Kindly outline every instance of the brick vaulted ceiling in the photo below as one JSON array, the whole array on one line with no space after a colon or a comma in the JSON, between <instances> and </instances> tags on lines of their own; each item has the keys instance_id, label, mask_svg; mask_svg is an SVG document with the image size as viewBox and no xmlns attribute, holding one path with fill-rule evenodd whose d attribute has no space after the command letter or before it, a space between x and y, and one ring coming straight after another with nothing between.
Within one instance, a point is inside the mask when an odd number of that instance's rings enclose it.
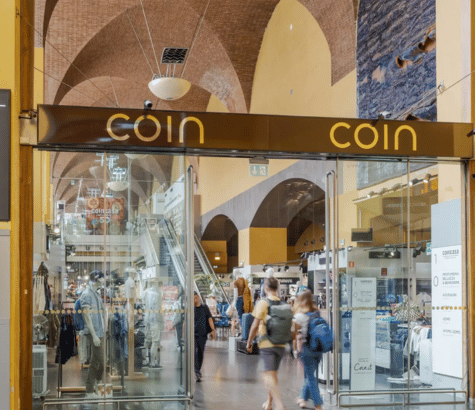
<instances>
[{"instance_id":1,"label":"brick vaulted ceiling","mask_svg":"<svg viewBox=\"0 0 475 410\"><path fill-rule=\"evenodd\" d=\"M266 29L280 0L36 0L36 47L44 47L45 103L81 106L119 106L125 108L142 108L144 99L153 100L155 110L206 111L211 95L216 96L230 112L243 113L249 112L256 65ZM357 0L281 0L300 2L316 20L325 35L331 54L332 84L336 83L355 69ZM84 187L101 186L89 171L97 159L94 154L57 153L53 156L52 167L55 199L64 199L72 208L78 193L78 184L71 184L71 178L84 181ZM176 75L192 82L192 89L182 98L175 101L158 100L148 89L147 84L158 70L154 55L155 50L159 63L163 47L180 47L191 48L185 64L177 65ZM170 158L151 157L146 160L136 161L130 175L139 182L130 188L135 202L140 198L143 202L150 195L153 185L152 180L169 184L171 175ZM149 26L154 48L152 48L142 8L142 3ZM166 65L160 64L161 72L166 71ZM292 65L300 62L285 62Z\"/></svg>"},{"instance_id":2,"label":"brick vaulted ceiling","mask_svg":"<svg viewBox=\"0 0 475 410\"><path fill-rule=\"evenodd\" d=\"M160 101L149 92L147 84L158 70L148 33L140 0L36 0L36 27L41 36L37 36L37 46L45 47L45 102L52 104L99 106L117 106L141 109L144 99L151 99L158 109L205 111L212 93L232 112L249 113L254 75L261 45L266 29L279 0L142 0L158 60L164 47L192 47L186 63L177 66L177 75L192 82L192 91L180 101ZM336 83L355 68L355 21L357 0L299 0L317 21L327 39L332 59L332 83ZM134 33L135 29L150 63L150 68ZM161 71L165 71L165 65L160 64ZM129 22L128 15L134 27Z\"/></svg>"}]
</instances>

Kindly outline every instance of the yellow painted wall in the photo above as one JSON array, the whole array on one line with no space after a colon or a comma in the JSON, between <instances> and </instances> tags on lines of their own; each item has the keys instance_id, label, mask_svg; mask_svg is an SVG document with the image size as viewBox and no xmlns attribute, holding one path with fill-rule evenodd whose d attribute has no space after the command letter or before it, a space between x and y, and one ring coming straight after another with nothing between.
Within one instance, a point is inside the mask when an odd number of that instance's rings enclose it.
<instances>
[{"instance_id":1,"label":"yellow painted wall","mask_svg":"<svg viewBox=\"0 0 475 410\"><path fill-rule=\"evenodd\" d=\"M441 0L436 0L436 6L437 14L436 18L437 38L436 62L437 80L438 85L442 80L447 88L457 82L462 78L462 64L463 52L461 43L462 39L462 29L461 25L462 13L462 0L453 0L449 1ZM466 79L467 83L461 82L441 94L437 99L437 120L455 122L462 121L463 117L462 108L462 86L470 87L470 79Z\"/></svg>"},{"instance_id":2,"label":"yellow painted wall","mask_svg":"<svg viewBox=\"0 0 475 410\"><path fill-rule=\"evenodd\" d=\"M287 228L250 228L250 265L282 262L287 260Z\"/></svg>"},{"instance_id":3,"label":"yellow painted wall","mask_svg":"<svg viewBox=\"0 0 475 410\"><path fill-rule=\"evenodd\" d=\"M207 111L208 112L230 112L227 108L216 96L212 95L211 96L208 104Z\"/></svg>"},{"instance_id":4,"label":"yellow painted wall","mask_svg":"<svg viewBox=\"0 0 475 410\"><path fill-rule=\"evenodd\" d=\"M295 247L296 254L300 254L304 252L309 252L322 249L325 243L319 240L325 236L325 231L323 227L317 224L311 224L300 237ZM316 239L314 244L311 243L312 239ZM304 244L307 242L307 245Z\"/></svg>"},{"instance_id":5,"label":"yellow painted wall","mask_svg":"<svg viewBox=\"0 0 475 410\"><path fill-rule=\"evenodd\" d=\"M296 0L282 0L277 6L269 23L264 36L255 73L250 113L310 116L347 117L356 117L356 70L331 87L331 57L329 48L323 32L314 18L303 5Z\"/></svg>"},{"instance_id":6,"label":"yellow painted wall","mask_svg":"<svg viewBox=\"0 0 475 410\"><path fill-rule=\"evenodd\" d=\"M243 192L253 187L263 181L266 177L256 177L250 176L249 169L249 160L241 158L223 158L201 157L200 160L198 182L198 193L202 198L202 204L201 213L204 214L219 206ZM269 162L269 178L295 163L295 160L271 160Z\"/></svg>"},{"instance_id":7,"label":"yellow painted wall","mask_svg":"<svg viewBox=\"0 0 475 410\"><path fill-rule=\"evenodd\" d=\"M227 241L201 241L201 243L208 259L213 267L218 265L218 268L214 268L216 273L227 273L228 262L227 247ZM218 255L219 259L215 259Z\"/></svg>"}]
</instances>

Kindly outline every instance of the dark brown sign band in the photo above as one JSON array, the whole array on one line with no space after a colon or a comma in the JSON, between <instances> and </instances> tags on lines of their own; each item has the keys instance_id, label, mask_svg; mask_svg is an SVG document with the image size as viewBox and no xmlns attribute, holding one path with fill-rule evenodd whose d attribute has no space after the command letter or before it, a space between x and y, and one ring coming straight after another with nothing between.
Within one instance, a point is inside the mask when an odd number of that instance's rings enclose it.
<instances>
[{"instance_id":1,"label":"dark brown sign band","mask_svg":"<svg viewBox=\"0 0 475 410\"><path fill-rule=\"evenodd\" d=\"M85 148L112 149L146 149L150 151L162 151L182 149L191 153L197 150L238 151L257 151L298 154L375 155L379 156L472 158L472 140L466 136L472 129L471 124L349 119L196 112L148 111L133 109L76 107L41 105L39 109L38 130L38 146L47 148L76 146Z\"/></svg>"}]
</instances>

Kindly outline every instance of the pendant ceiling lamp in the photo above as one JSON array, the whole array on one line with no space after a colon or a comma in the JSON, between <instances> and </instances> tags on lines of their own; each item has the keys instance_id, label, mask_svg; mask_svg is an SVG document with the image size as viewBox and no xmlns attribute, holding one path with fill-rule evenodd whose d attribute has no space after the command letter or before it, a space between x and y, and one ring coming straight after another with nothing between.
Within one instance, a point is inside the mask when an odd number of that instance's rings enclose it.
<instances>
[{"instance_id":1,"label":"pendant ceiling lamp","mask_svg":"<svg viewBox=\"0 0 475 410\"><path fill-rule=\"evenodd\" d=\"M162 74L158 58L156 53L152 35L146 14L144 5L142 0L140 0L141 7L146 27L158 70L154 71L147 55L133 24L127 9L125 13L127 17L147 63L152 73L152 79L148 85L149 90L157 97L164 100L177 100L187 94L191 87L191 83L185 79L175 76L176 66L184 64L181 73L182 78L186 68L187 57L189 56L196 40L205 17L207 6L203 15L198 23L197 29L189 48L179 47L164 47L160 63L166 66L166 73Z\"/></svg>"},{"instance_id":2,"label":"pendant ceiling lamp","mask_svg":"<svg viewBox=\"0 0 475 410\"><path fill-rule=\"evenodd\" d=\"M182 97L189 91L191 87L191 83L184 79L176 77L167 77L158 75L154 75L153 79L148 85L151 92L157 97L164 100L176 100Z\"/></svg>"}]
</instances>

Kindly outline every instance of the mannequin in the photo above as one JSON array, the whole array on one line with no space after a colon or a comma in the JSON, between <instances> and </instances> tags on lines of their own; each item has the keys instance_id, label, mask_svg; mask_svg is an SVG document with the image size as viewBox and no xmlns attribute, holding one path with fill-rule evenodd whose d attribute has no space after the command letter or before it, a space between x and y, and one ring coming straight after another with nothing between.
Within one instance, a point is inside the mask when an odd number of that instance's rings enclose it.
<instances>
[{"instance_id":1,"label":"mannequin","mask_svg":"<svg viewBox=\"0 0 475 410\"><path fill-rule=\"evenodd\" d=\"M150 280L150 286L145 293L144 297L145 311L145 317L144 319L146 327L146 343L148 344L150 351L150 367L160 368L160 350L162 346L160 344L161 338L161 334L164 329L164 319L161 311L163 294L161 287L162 287L162 282L155 279Z\"/></svg>"},{"instance_id":2,"label":"mannequin","mask_svg":"<svg viewBox=\"0 0 475 410\"><path fill-rule=\"evenodd\" d=\"M129 275L125 283L125 294L127 301L127 308L128 316L127 314L128 322L128 366L129 366L128 373L130 375L134 373L135 365L134 338L135 324L134 315L134 311L136 296L136 287L137 271L133 267L129 267L124 271Z\"/></svg>"},{"instance_id":3,"label":"mannequin","mask_svg":"<svg viewBox=\"0 0 475 410\"><path fill-rule=\"evenodd\" d=\"M104 334L103 320L102 315L103 311L103 305L100 297L97 292L101 285L101 280L104 276L101 271L95 270L90 273L90 278L87 286L85 290L81 295L80 300L83 318L85 326L83 330L91 345L91 355L90 364L86 381L86 396L89 398L99 397L94 391L98 381L102 379L104 368L103 342Z\"/></svg>"},{"instance_id":4,"label":"mannequin","mask_svg":"<svg viewBox=\"0 0 475 410\"><path fill-rule=\"evenodd\" d=\"M128 267L125 271L128 275L128 278L125 283L125 295L128 301L132 298L135 303L136 295L136 280L137 274L136 270L132 267Z\"/></svg>"}]
</instances>

